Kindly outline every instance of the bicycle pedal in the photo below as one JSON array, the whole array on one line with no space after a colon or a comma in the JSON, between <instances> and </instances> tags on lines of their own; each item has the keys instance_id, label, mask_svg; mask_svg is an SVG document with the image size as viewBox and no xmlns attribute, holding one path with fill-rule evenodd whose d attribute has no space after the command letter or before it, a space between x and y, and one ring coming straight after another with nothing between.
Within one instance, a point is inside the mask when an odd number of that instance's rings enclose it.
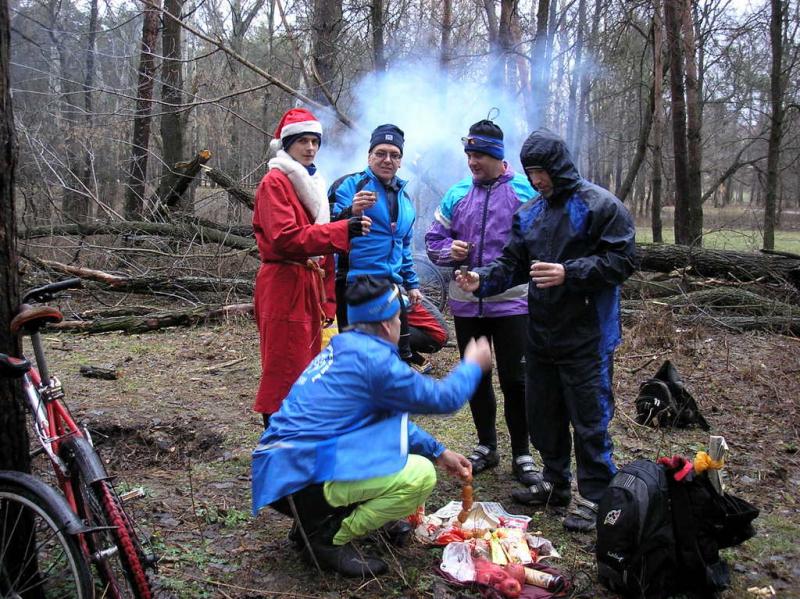
<instances>
[{"instance_id":1,"label":"bicycle pedal","mask_svg":"<svg viewBox=\"0 0 800 599\"><path fill-rule=\"evenodd\" d=\"M119 499L123 504L128 502L132 500L138 499L144 497L146 493L143 487L136 487L138 488L131 489L125 492L119 494Z\"/></svg>"}]
</instances>

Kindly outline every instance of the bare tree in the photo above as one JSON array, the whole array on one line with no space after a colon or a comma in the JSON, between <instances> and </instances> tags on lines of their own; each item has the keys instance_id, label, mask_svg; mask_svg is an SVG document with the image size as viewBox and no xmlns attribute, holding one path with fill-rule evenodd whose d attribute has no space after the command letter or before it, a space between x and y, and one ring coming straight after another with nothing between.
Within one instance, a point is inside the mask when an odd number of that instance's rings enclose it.
<instances>
[{"instance_id":1,"label":"bare tree","mask_svg":"<svg viewBox=\"0 0 800 599\"><path fill-rule=\"evenodd\" d=\"M158 40L160 0L152 4L148 3L144 12L139 65L135 118L134 116L131 150L131 160L128 183L125 194L125 217L131 220L140 219L144 211L144 204L150 134L151 130L151 110L154 84L155 64L155 53Z\"/></svg>"},{"instance_id":2,"label":"bare tree","mask_svg":"<svg viewBox=\"0 0 800 599\"><path fill-rule=\"evenodd\" d=\"M770 97L771 107L769 140L768 145L766 197L764 212L764 234L763 245L764 249L774 249L774 242L779 176L779 169L784 112L782 59L783 55L783 26L784 0L771 0L770 37L772 60L770 74Z\"/></svg>"},{"instance_id":3,"label":"bare tree","mask_svg":"<svg viewBox=\"0 0 800 599\"><path fill-rule=\"evenodd\" d=\"M9 77L9 17L7 0L0 0L0 101L2 105L0 121L0 288L4 291L0 300L0 352L18 356L19 342L10 332L9 325L15 313L19 300L17 240L17 225L14 195L16 157L17 153ZM0 448L0 469L27 470L29 461L28 450L27 430L17 381L0 377L0 434L3 438Z\"/></svg>"},{"instance_id":4,"label":"bare tree","mask_svg":"<svg viewBox=\"0 0 800 599\"><path fill-rule=\"evenodd\" d=\"M185 113L180 109L183 99L182 27L179 22L165 17L163 25L162 39L163 57L161 72L161 99L166 105L160 120L160 129L163 149L161 181L157 195L164 201L171 203L167 197L171 188L172 174L176 164L184 159L184 143ZM165 0L164 8L168 13L181 17L184 0ZM188 208L184 204L182 208Z\"/></svg>"},{"instance_id":5,"label":"bare tree","mask_svg":"<svg viewBox=\"0 0 800 599\"><path fill-rule=\"evenodd\" d=\"M342 29L342 17L343 13L342 0L314 0L312 56L315 73L319 79L318 84L312 91L312 97L319 103L329 102L328 96L325 92L325 88L331 89L336 78L337 66L336 58L338 53L337 43Z\"/></svg>"},{"instance_id":6,"label":"bare tree","mask_svg":"<svg viewBox=\"0 0 800 599\"><path fill-rule=\"evenodd\" d=\"M385 71L386 67L386 62L384 52L384 5L383 0L371 0L370 7L370 17L372 34L373 56L373 66L376 71Z\"/></svg>"},{"instance_id":7,"label":"bare tree","mask_svg":"<svg viewBox=\"0 0 800 599\"><path fill-rule=\"evenodd\" d=\"M653 241L657 243L663 242L661 211L662 207L662 146L664 123L663 103L664 55L664 26L661 11L661 0L653 0L653 122L651 136L652 171L651 180L651 225Z\"/></svg>"},{"instance_id":8,"label":"bare tree","mask_svg":"<svg viewBox=\"0 0 800 599\"><path fill-rule=\"evenodd\" d=\"M685 89L683 50L681 40L681 32L682 22L681 13L683 6L683 1L666 1L664 5L666 33L669 56L674 163L675 217L674 216L675 243L689 245L694 241L690 236L687 201L689 193L687 150Z\"/></svg>"},{"instance_id":9,"label":"bare tree","mask_svg":"<svg viewBox=\"0 0 800 599\"><path fill-rule=\"evenodd\" d=\"M688 165L686 207L688 238L692 244L702 245L703 226L702 187L702 108L698 77L695 37L695 28L692 9L692 0L683 0L682 25L685 65L687 120L687 153Z\"/></svg>"}]
</instances>

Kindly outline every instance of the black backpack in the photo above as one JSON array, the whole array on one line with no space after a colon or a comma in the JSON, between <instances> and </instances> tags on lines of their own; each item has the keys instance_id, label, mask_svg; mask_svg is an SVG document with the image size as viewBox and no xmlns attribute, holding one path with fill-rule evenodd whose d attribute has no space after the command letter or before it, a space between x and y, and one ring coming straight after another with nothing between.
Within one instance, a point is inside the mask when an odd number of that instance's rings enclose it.
<instances>
[{"instance_id":1,"label":"black backpack","mask_svg":"<svg viewBox=\"0 0 800 599\"><path fill-rule=\"evenodd\" d=\"M677 371L670 361L666 360L656 373L654 377L642 383L635 403L637 411L637 423L645 425L657 425L661 427L675 427L684 428L696 425L707 431L710 430L710 426L701 413L695 399L687 390Z\"/></svg>"},{"instance_id":2,"label":"black backpack","mask_svg":"<svg viewBox=\"0 0 800 599\"><path fill-rule=\"evenodd\" d=\"M755 534L752 522L758 515L758 510L746 501L728 494L718 494L705 473L698 475L691 472L680 481L675 481L673 475L677 471L646 460L639 460L622 468L612 480L599 505L596 549L599 580L611 590L629 598L662 599L676 593L683 593L696 599L712 597L729 586L730 578L727 564L719 555L720 549L740 544Z\"/></svg>"},{"instance_id":3,"label":"black backpack","mask_svg":"<svg viewBox=\"0 0 800 599\"><path fill-rule=\"evenodd\" d=\"M676 568L675 546L669 497L668 483L664 468L648 460L637 460L621 469L614 477L603 495L598 508L596 553L599 579L609 589L625 596L658 599L671 595L673 573Z\"/></svg>"}]
</instances>

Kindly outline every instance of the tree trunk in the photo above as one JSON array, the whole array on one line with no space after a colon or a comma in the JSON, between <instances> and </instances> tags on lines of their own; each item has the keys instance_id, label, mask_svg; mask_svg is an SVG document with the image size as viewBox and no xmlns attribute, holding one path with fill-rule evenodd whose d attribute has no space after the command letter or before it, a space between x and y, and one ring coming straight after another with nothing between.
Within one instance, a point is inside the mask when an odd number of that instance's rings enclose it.
<instances>
[{"instance_id":1,"label":"tree trunk","mask_svg":"<svg viewBox=\"0 0 800 599\"><path fill-rule=\"evenodd\" d=\"M7 0L0 0L0 103L0 200L0 288L3 292L0 296L0 352L12 355L19 355L20 345L16 337L11 334L9 326L18 306L19 294L16 216L14 197L14 181L17 152L9 77L10 46L9 41L9 16ZM29 470L28 442L25 416L22 406L18 381L0 377L0 436L3 440L0 444L0 469Z\"/></svg>"},{"instance_id":2,"label":"tree trunk","mask_svg":"<svg viewBox=\"0 0 800 599\"><path fill-rule=\"evenodd\" d=\"M320 104L330 103L326 94L322 88L331 89L336 76L336 58L338 54L337 42L342 28L342 0L314 0L312 55L315 70L319 78L319 84L312 92L312 97Z\"/></svg>"},{"instance_id":3,"label":"tree trunk","mask_svg":"<svg viewBox=\"0 0 800 599\"><path fill-rule=\"evenodd\" d=\"M780 147L782 136L782 126L784 113L783 102L782 62L783 34L782 29L784 0L771 0L770 34L772 58L770 77L771 111L771 116L767 163L766 199L764 213L764 231L763 248L768 249L774 249L774 237L776 222L776 200L778 191L780 154Z\"/></svg>"},{"instance_id":4,"label":"tree trunk","mask_svg":"<svg viewBox=\"0 0 800 599\"><path fill-rule=\"evenodd\" d=\"M550 0L539 0L536 17L537 27L532 46L532 53L531 62L532 66L531 87L530 93L531 99L527 121L530 129L546 125L544 111L546 104L548 66L546 62Z\"/></svg>"},{"instance_id":5,"label":"tree trunk","mask_svg":"<svg viewBox=\"0 0 800 599\"><path fill-rule=\"evenodd\" d=\"M443 0L442 5L442 14L441 45L439 61L442 72L447 73L449 69L449 65L452 58L452 35L453 25L452 0Z\"/></svg>"},{"instance_id":6,"label":"tree trunk","mask_svg":"<svg viewBox=\"0 0 800 599\"><path fill-rule=\"evenodd\" d=\"M498 84L503 85L510 95L516 87L516 83L514 75L515 71L512 64L511 58L513 50L513 44L512 23L517 10L517 0L501 0L501 9L498 27L497 58L497 70L499 77Z\"/></svg>"},{"instance_id":7,"label":"tree trunk","mask_svg":"<svg viewBox=\"0 0 800 599\"><path fill-rule=\"evenodd\" d=\"M653 121L653 115L657 105L656 100L655 79L661 76L660 71L657 75L654 68L653 76L653 80L650 87L648 99L640 123L636 150L633 159L626 175L625 180L621 182L617 181L618 186L616 194L620 201L625 202L627 196L633 186L635 180L645 156L647 148L647 142L650 135L651 128ZM654 39L655 24L651 30L650 42L654 43Z\"/></svg>"},{"instance_id":8,"label":"tree trunk","mask_svg":"<svg viewBox=\"0 0 800 599\"><path fill-rule=\"evenodd\" d=\"M682 3L675 0L669 0L664 3L666 33L670 62L669 66L670 74L674 163L674 202L675 208L674 219L675 243L687 245L692 243L687 202L689 195L686 124L686 113L683 56L681 40L681 17Z\"/></svg>"},{"instance_id":9,"label":"tree trunk","mask_svg":"<svg viewBox=\"0 0 800 599\"><path fill-rule=\"evenodd\" d=\"M573 145L571 149L576 166L581 170L580 164L582 153L584 131L587 127L590 96L592 87L592 79L589 68L582 69L579 88L580 90L578 113ZM602 0L596 0L592 20L592 25L590 35L590 46L589 53L597 44L597 38L603 5Z\"/></svg>"},{"instance_id":10,"label":"tree trunk","mask_svg":"<svg viewBox=\"0 0 800 599\"><path fill-rule=\"evenodd\" d=\"M385 47L384 36L384 5L383 0L371 0L370 7L370 17L372 34L373 50L373 69L378 72L382 72L386 70L386 63L384 45ZM444 25L443 27L443 43L444 41ZM449 0L446 4L449 6Z\"/></svg>"},{"instance_id":11,"label":"tree trunk","mask_svg":"<svg viewBox=\"0 0 800 599\"><path fill-rule=\"evenodd\" d=\"M88 27L87 43L85 60L84 93L85 120L88 131L91 132L93 125L93 103L92 88L94 87L96 48L96 37L98 26L98 0L90 0L90 15ZM93 174L93 153L88 146L84 150L84 159L83 172L81 177L87 193L92 188ZM91 207L87 201L85 212L87 216L91 216Z\"/></svg>"},{"instance_id":12,"label":"tree trunk","mask_svg":"<svg viewBox=\"0 0 800 599\"><path fill-rule=\"evenodd\" d=\"M568 102L566 132L566 140L569 148L575 148L577 140L575 135L576 121L579 118L578 113L578 90L579 82L582 78L582 68L583 48L586 25L586 0L579 0L578 11L578 19L574 55L574 67L571 71L572 74L570 80Z\"/></svg>"},{"instance_id":13,"label":"tree trunk","mask_svg":"<svg viewBox=\"0 0 800 599\"><path fill-rule=\"evenodd\" d=\"M139 219L144 213L145 184L147 172L149 141L151 130L151 109L153 94L155 66L155 57L160 19L160 0L154 0L155 8L147 3L144 13L138 77L137 95L132 137L131 162L127 187L125 191L125 216L129 219Z\"/></svg>"},{"instance_id":14,"label":"tree trunk","mask_svg":"<svg viewBox=\"0 0 800 599\"><path fill-rule=\"evenodd\" d=\"M164 57L161 70L161 98L166 104L160 120L160 126L163 149L163 161L160 186L157 194L162 201L170 205L167 197L172 186L174 169L177 163L184 159L184 134L185 120L182 116L183 112L179 105L183 103L182 49L182 28L177 20L166 18L163 25L162 40L162 52ZM184 0L165 0L164 7L167 12L181 18ZM191 206L177 198L172 203L183 212L191 212Z\"/></svg>"},{"instance_id":15,"label":"tree trunk","mask_svg":"<svg viewBox=\"0 0 800 599\"><path fill-rule=\"evenodd\" d=\"M702 103L700 95L697 67L694 21L692 15L691 0L684 0L682 20L685 66L687 116L687 136L688 182L686 202L687 212L687 226L690 243L702 246L703 223L702 188Z\"/></svg>"},{"instance_id":16,"label":"tree trunk","mask_svg":"<svg viewBox=\"0 0 800 599\"><path fill-rule=\"evenodd\" d=\"M78 157L81 155L77 121L81 108L78 103L79 94L75 82L74 69L70 68L71 50L66 47L64 36L60 34L61 6L60 2L51 2L48 6L50 13L50 26L48 34L57 53L59 69L59 87L62 93L59 102L59 111L65 130L63 137L64 149L64 163L66 167L62 212L67 220L81 222L87 219L89 205L83 178L85 166Z\"/></svg>"}]
</instances>

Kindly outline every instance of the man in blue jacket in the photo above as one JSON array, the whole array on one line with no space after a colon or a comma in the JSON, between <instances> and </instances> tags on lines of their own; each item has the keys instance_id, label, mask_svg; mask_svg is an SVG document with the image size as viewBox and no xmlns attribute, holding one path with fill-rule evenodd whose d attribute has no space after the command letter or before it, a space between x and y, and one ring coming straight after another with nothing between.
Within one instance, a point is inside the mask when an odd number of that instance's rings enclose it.
<instances>
[{"instance_id":1,"label":"man in blue jacket","mask_svg":"<svg viewBox=\"0 0 800 599\"><path fill-rule=\"evenodd\" d=\"M457 411L471 396L482 376L491 366L491 352L485 338L469 344L462 361L442 382L422 375L403 362L398 355L400 298L397 285L368 276L357 279L347 291L348 311L354 329L333 337L330 343L301 374L270 423L252 457L253 513L268 505L285 514L296 515L300 523L291 535L299 546L304 534L319 565L348 576L378 575L388 568L383 560L358 553L350 541L388 525L390 534L399 530L398 520L412 514L429 496L437 482L433 464L462 479L471 477L471 466L467 458L449 450L409 420L409 414L445 414Z\"/></svg>"},{"instance_id":2,"label":"man in blue jacket","mask_svg":"<svg viewBox=\"0 0 800 599\"><path fill-rule=\"evenodd\" d=\"M352 239L349 254L339 254L336 274L337 318L339 329L344 329L348 323L344 291L358 276L367 275L388 280L404 287L411 305L417 305L421 300L419 279L414 269L412 254L413 227L415 220L415 210L411 199L406 192L407 182L395 176L401 165L404 145L404 132L394 124L385 124L377 127L371 134L367 169L341 177L332 184L328 192L333 221L367 214L372 220L369 241ZM406 312L404 306L401 313L400 356L407 361L412 361Z\"/></svg>"},{"instance_id":3,"label":"man in blue jacket","mask_svg":"<svg viewBox=\"0 0 800 599\"><path fill-rule=\"evenodd\" d=\"M567 530L584 531L594 530L598 502L616 470L612 456L613 444L607 428L615 410L612 389L613 353L621 340L620 307L620 285L634 271L635 227L628 210L612 193L581 178L563 140L545 128L532 132L521 148L520 160L532 184L542 197L525 205L514 216L511 237L501 256L487 266L456 276L459 287L480 297L492 296L512 286L528 281L528 340L526 352L526 398L530 436L544 463L542 476L526 489L514 490L514 499L530 505L568 505L571 500L570 454L574 439L579 496L564 523Z\"/></svg>"}]
</instances>

